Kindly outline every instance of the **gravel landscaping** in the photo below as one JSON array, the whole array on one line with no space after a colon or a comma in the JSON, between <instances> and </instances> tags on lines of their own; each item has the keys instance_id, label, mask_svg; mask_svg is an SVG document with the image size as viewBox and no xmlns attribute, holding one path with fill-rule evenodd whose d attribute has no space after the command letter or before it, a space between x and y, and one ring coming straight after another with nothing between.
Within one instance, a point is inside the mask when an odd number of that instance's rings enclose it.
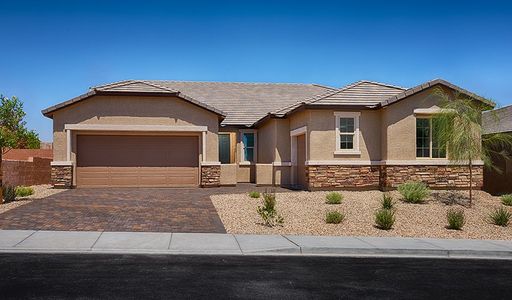
<instances>
[{"instance_id":1,"label":"gravel landscaping","mask_svg":"<svg viewBox=\"0 0 512 300\"><path fill-rule=\"evenodd\" d=\"M20 206L24 205L33 201L34 200L45 198L52 195L62 192L65 189L54 189L49 184L45 185L39 185L31 186L35 192L31 195L26 197L21 198L17 198L15 201L7 203L0 204L0 214L7 211Z\"/></svg>"},{"instance_id":2,"label":"gravel landscaping","mask_svg":"<svg viewBox=\"0 0 512 300\"><path fill-rule=\"evenodd\" d=\"M379 208L383 193L379 191L341 191L344 198L341 204L325 204L325 197L328 192L289 192L276 194L277 203L276 208L278 212L284 219L284 225L271 228L264 225L256 210L262 202L262 198L257 199L251 198L246 194L214 195L210 197L228 233L243 234L289 234L355 236L389 236L445 238L486 239L499 239L503 240L512 239L512 223L507 227L502 227L491 224L489 220L489 212L498 207L502 206L499 197L492 196L482 191L474 191L473 207L462 206L467 200L467 192L434 191L429 199L424 204L412 204L403 202L399 193L395 191L390 193L393 197L396 221L392 229L387 231L374 227L374 212ZM464 208L466 222L461 231L446 229L447 224L446 213L449 208ZM338 210L346 216L340 224L325 224L326 211ZM448 203L455 199L458 204ZM512 212L512 207L505 207Z\"/></svg>"}]
</instances>

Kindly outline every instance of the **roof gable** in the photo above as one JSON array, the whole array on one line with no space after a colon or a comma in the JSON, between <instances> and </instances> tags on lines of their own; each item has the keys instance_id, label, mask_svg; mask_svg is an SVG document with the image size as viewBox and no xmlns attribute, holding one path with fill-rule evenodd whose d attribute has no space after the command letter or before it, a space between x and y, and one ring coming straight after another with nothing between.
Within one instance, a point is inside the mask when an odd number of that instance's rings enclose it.
<instances>
[{"instance_id":1,"label":"roof gable","mask_svg":"<svg viewBox=\"0 0 512 300\"><path fill-rule=\"evenodd\" d=\"M319 95L280 109L273 112L272 113L278 116L283 116L293 111L303 105L317 105L356 106L376 107L383 101L394 95L398 94L404 91L404 88L399 87L377 82L363 80L348 85L338 90L330 91L324 94Z\"/></svg>"},{"instance_id":2,"label":"roof gable","mask_svg":"<svg viewBox=\"0 0 512 300\"><path fill-rule=\"evenodd\" d=\"M51 117L53 112L91 97L95 95L115 95L117 94L122 95L126 94L135 95L139 94L163 96L175 96L219 115L225 118L226 114L220 110L216 108L201 102L187 95L175 90L169 88L156 85L145 81L135 80L128 80L100 86L92 87L89 92L56 105L45 109L42 112L44 116Z\"/></svg>"}]
</instances>

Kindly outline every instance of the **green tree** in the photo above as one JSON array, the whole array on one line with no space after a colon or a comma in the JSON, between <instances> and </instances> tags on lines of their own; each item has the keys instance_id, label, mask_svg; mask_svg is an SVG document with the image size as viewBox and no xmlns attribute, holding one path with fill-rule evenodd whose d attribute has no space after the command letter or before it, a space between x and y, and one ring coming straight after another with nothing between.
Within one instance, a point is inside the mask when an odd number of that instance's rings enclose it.
<instances>
[{"instance_id":1,"label":"green tree","mask_svg":"<svg viewBox=\"0 0 512 300\"><path fill-rule=\"evenodd\" d=\"M448 158L453 164L462 165L467 165L469 169L469 194L470 206L472 205L473 195L473 168L475 160L480 160L484 162L484 166L488 168L498 168L492 164L491 154L508 155L503 152L498 152L494 149L512 148L512 136L500 133L485 135L482 134L482 112L491 109L495 104L489 100L479 101L461 93L455 92L452 97L441 88L436 88L431 96L439 99L440 113L434 115L433 120L435 124L437 142L441 148L446 149Z\"/></svg>"},{"instance_id":2,"label":"green tree","mask_svg":"<svg viewBox=\"0 0 512 300\"><path fill-rule=\"evenodd\" d=\"M3 155L13 148L27 148L34 149L40 147L40 141L37 133L32 130L28 130L26 127L26 123L24 120L26 114L23 109L23 103L18 98L14 96L10 98L0 95L0 176L0 187L2 186L1 160ZM0 188L0 200L2 198L2 193Z\"/></svg>"}]
</instances>

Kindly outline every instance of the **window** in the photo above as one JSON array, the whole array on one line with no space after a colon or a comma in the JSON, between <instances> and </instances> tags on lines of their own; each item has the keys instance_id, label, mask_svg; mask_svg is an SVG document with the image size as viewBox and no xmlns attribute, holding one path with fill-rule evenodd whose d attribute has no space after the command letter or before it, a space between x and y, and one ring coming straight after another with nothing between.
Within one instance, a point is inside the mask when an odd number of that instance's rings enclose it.
<instances>
[{"instance_id":1,"label":"window","mask_svg":"<svg viewBox=\"0 0 512 300\"><path fill-rule=\"evenodd\" d=\"M359 119L360 113L350 112L335 112L336 124L336 149L335 154L359 154Z\"/></svg>"},{"instance_id":2,"label":"window","mask_svg":"<svg viewBox=\"0 0 512 300\"><path fill-rule=\"evenodd\" d=\"M230 135L228 134L220 134L220 132L218 136L219 144L219 161L223 164L227 164L231 163L231 150Z\"/></svg>"},{"instance_id":3,"label":"window","mask_svg":"<svg viewBox=\"0 0 512 300\"><path fill-rule=\"evenodd\" d=\"M242 131L241 135L242 147L242 156L241 161L244 162L255 162L256 152L256 136L254 131Z\"/></svg>"},{"instance_id":4,"label":"window","mask_svg":"<svg viewBox=\"0 0 512 300\"><path fill-rule=\"evenodd\" d=\"M446 149L440 148L437 136L437 127L435 119L429 118L416 118L416 157L421 158L446 158Z\"/></svg>"}]
</instances>

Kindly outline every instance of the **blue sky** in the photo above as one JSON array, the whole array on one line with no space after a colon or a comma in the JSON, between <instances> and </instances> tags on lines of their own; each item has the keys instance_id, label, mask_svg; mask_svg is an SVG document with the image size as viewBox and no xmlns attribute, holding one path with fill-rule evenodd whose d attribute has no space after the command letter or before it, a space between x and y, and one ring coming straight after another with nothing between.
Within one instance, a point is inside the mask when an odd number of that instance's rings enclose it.
<instances>
[{"instance_id":1,"label":"blue sky","mask_svg":"<svg viewBox=\"0 0 512 300\"><path fill-rule=\"evenodd\" d=\"M51 121L41 115L40 110L83 93L91 86L126 79L158 79L220 81L296 82L324 84L339 87L362 78L410 87L434 78L443 78L497 102L501 106L512 104L512 5L505 2L450 1L360 1L331 1L210 1L126 1L0 1L0 93L9 96L16 95L25 102L29 127L36 130L44 141L51 141Z\"/></svg>"}]
</instances>

